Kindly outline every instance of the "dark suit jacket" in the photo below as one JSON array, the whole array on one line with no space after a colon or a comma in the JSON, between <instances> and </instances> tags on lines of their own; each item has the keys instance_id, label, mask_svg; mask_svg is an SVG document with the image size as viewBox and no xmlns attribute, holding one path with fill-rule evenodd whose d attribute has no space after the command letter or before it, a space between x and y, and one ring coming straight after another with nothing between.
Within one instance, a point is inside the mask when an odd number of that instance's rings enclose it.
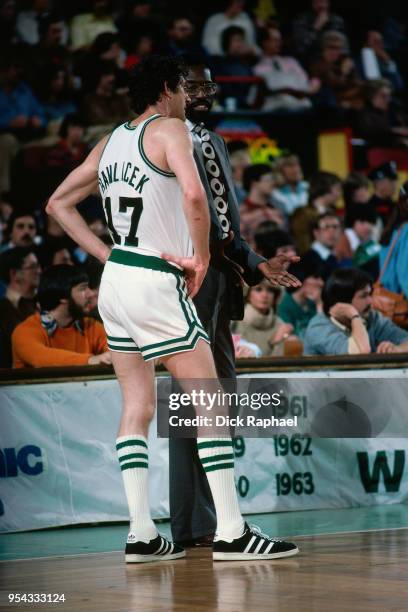
<instances>
[{"instance_id":1,"label":"dark suit jacket","mask_svg":"<svg viewBox=\"0 0 408 612\"><path fill-rule=\"evenodd\" d=\"M212 143L218 155L227 184L228 196L228 205L231 217L231 227L234 233L234 240L226 247L225 252L228 257L240 265L244 270L244 281L251 286L259 283L263 277L262 273L257 269L258 264L266 260L255 253L241 236L240 231L239 206L236 196L227 147L224 140L214 132L209 130ZM208 201L210 207L211 225L210 239L213 244L222 240L222 231L216 211L213 205L213 198L204 165L204 160L200 144L194 140L194 155L200 177L206 192ZM243 291L232 287L229 295L231 318L235 318L237 312L243 313Z\"/></svg>"}]
</instances>

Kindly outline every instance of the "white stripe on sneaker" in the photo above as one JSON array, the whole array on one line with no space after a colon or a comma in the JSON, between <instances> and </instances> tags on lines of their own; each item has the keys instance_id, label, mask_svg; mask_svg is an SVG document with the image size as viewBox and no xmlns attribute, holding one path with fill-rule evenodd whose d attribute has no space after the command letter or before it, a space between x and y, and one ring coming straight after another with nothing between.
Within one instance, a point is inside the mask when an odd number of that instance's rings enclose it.
<instances>
[{"instance_id":1,"label":"white stripe on sneaker","mask_svg":"<svg viewBox=\"0 0 408 612\"><path fill-rule=\"evenodd\" d=\"M272 541L265 550L264 553L264 554L268 554L269 552L272 548L274 544L274 542Z\"/></svg>"},{"instance_id":2,"label":"white stripe on sneaker","mask_svg":"<svg viewBox=\"0 0 408 612\"><path fill-rule=\"evenodd\" d=\"M258 536L254 535L251 539L249 543L246 548L245 547L244 553L248 553L251 548L253 544L256 540Z\"/></svg>"},{"instance_id":3,"label":"white stripe on sneaker","mask_svg":"<svg viewBox=\"0 0 408 612\"><path fill-rule=\"evenodd\" d=\"M161 542L160 546L156 552L154 554L158 555L161 554L162 551L165 544L165 540L161 537Z\"/></svg>"},{"instance_id":4,"label":"white stripe on sneaker","mask_svg":"<svg viewBox=\"0 0 408 612\"><path fill-rule=\"evenodd\" d=\"M254 551L252 552L255 554L259 553L260 550L265 542L265 540L263 539L261 539L258 545Z\"/></svg>"}]
</instances>

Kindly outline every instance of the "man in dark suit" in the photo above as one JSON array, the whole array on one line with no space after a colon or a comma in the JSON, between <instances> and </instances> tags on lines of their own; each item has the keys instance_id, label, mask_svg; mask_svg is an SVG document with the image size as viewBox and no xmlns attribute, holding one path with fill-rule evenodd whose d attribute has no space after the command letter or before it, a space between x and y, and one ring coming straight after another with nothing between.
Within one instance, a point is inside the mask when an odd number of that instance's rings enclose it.
<instances>
[{"instance_id":1,"label":"man in dark suit","mask_svg":"<svg viewBox=\"0 0 408 612\"><path fill-rule=\"evenodd\" d=\"M194 299L200 319L210 338L219 378L228 379L231 386L235 385L235 358L230 326L231 320L243 319L244 304L242 286L242 278L249 285L257 284L266 277L273 286L300 286L299 282L286 271L291 262L298 261L298 257L283 255L267 260L255 253L240 236L239 206L236 197L226 144L221 137L205 128L203 122L211 108L216 89L209 69L201 63L191 63L185 85L186 91L190 99L186 107L187 125L192 134L195 159L202 182L207 194L211 219L210 245L211 259L207 275L198 294ZM215 513L208 483L199 459L195 439L169 439L170 463L170 509L173 540L187 545L210 544L216 525Z\"/></svg>"}]
</instances>

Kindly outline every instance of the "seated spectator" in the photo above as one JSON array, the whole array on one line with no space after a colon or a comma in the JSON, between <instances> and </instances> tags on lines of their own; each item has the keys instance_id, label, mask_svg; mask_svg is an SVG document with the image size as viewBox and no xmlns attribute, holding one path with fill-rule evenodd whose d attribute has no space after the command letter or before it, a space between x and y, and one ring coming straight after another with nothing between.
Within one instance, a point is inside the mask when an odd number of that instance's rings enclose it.
<instances>
[{"instance_id":1,"label":"seated spectator","mask_svg":"<svg viewBox=\"0 0 408 612\"><path fill-rule=\"evenodd\" d=\"M33 214L27 211L23 211L15 210L10 216L7 223L7 227L5 233L5 243L0 246L0 253L16 247L32 247L40 242L40 238L37 234L37 225L36 220Z\"/></svg>"},{"instance_id":2,"label":"seated spectator","mask_svg":"<svg viewBox=\"0 0 408 612\"><path fill-rule=\"evenodd\" d=\"M129 102L127 96L121 93L116 93L115 70L110 64L105 64L95 76L94 86L92 92L86 95L83 101L83 109L84 117L88 124L92 126L103 126L104 132L109 131L109 127L113 128L119 123L128 119L131 114Z\"/></svg>"},{"instance_id":3,"label":"seated spectator","mask_svg":"<svg viewBox=\"0 0 408 612\"><path fill-rule=\"evenodd\" d=\"M302 281L302 286L299 288L286 288L282 299L278 305L277 313L281 320L292 326L293 333L303 341L306 329L309 323L317 313L321 311L321 294L324 283L321 272L318 266L310 267L302 261L290 267L291 273L295 274L298 279Z\"/></svg>"},{"instance_id":4,"label":"seated spectator","mask_svg":"<svg viewBox=\"0 0 408 612\"><path fill-rule=\"evenodd\" d=\"M323 279L326 280L330 276L334 269L338 267L338 262L335 254L337 249L341 234L341 223L337 216L332 212L326 212L318 217L313 226L313 234L314 240L311 245L309 250L304 254L301 260L303 264L311 269L315 268L320 270Z\"/></svg>"},{"instance_id":5,"label":"seated spectator","mask_svg":"<svg viewBox=\"0 0 408 612\"><path fill-rule=\"evenodd\" d=\"M32 0L27 4L31 5L29 10L19 11L17 18L16 28L19 36L22 41L30 45L35 45L39 43L40 39L40 32L41 22L50 16L50 0ZM61 43L65 45L68 41L68 29L64 23Z\"/></svg>"},{"instance_id":6,"label":"seated spectator","mask_svg":"<svg viewBox=\"0 0 408 612\"><path fill-rule=\"evenodd\" d=\"M91 317L102 322L102 319L99 313L98 306L98 301L100 285L103 272L105 266L99 260L89 255L85 266L89 279L90 298L87 313Z\"/></svg>"},{"instance_id":7,"label":"seated spectator","mask_svg":"<svg viewBox=\"0 0 408 612\"><path fill-rule=\"evenodd\" d=\"M2 254L0 258L0 274L7 287L5 295L0 301L0 368L12 368L11 336L16 326L37 310L35 297L39 282L41 269L34 251L29 247L16 247Z\"/></svg>"},{"instance_id":8,"label":"seated spectator","mask_svg":"<svg viewBox=\"0 0 408 612\"><path fill-rule=\"evenodd\" d=\"M225 7L223 12L217 13L210 16L207 20L204 25L202 36L202 44L209 55L222 55L224 51L222 47L222 34L228 28L234 26L244 29L245 42L253 55L257 54L255 27L253 22L248 14L244 11L245 5L245 0L225 0L223 3Z\"/></svg>"},{"instance_id":9,"label":"seated spectator","mask_svg":"<svg viewBox=\"0 0 408 612\"><path fill-rule=\"evenodd\" d=\"M75 265L72 255L69 248L69 242L67 238L66 240L47 238L37 250L38 257L43 270L45 270L52 266L59 265Z\"/></svg>"},{"instance_id":10,"label":"seated spectator","mask_svg":"<svg viewBox=\"0 0 408 612\"><path fill-rule=\"evenodd\" d=\"M89 51L80 57L75 68L75 73L80 77L84 93L88 93L88 86L93 83L94 75L97 74L108 65L115 75L115 84L118 89L127 88L128 84L128 73L125 67L126 54L119 44L119 35L109 32L105 32L98 35L93 42Z\"/></svg>"},{"instance_id":11,"label":"seated spectator","mask_svg":"<svg viewBox=\"0 0 408 612\"><path fill-rule=\"evenodd\" d=\"M195 37L195 26L192 20L187 15L177 15L170 19L167 31L167 41L163 46L163 53L166 54L178 56L199 56L203 57L204 64L206 61L206 53L202 46L197 41Z\"/></svg>"},{"instance_id":12,"label":"seated spectator","mask_svg":"<svg viewBox=\"0 0 408 612\"><path fill-rule=\"evenodd\" d=\"M369 80L387 79L391 83L393 90L397 91L403 89L404 84L396 62L391 57L385 49L383 36L379 31L371 30L367 32L365 43L360 54L360 62L362 74L364 79Z\"/></svg>"},{"instance_id":13,"label":"seated spectator","mask_svg":"<svg viewBox=\"0 0 408 612\"><path fill-rule=\"evenodd\" d=\"M270 165L265 164L255 164L245 169L243 177L243 186L248 195L240 207L241 233L244 239L252 246L254 245L254 235L256 229L262 221L270 220L275 222L277 227L284 227L284 218L280 210L274 207L271 202L271 197L274 186L274 179Z\"/></svg>"},{"instance_id":14,"label":"seated spectator","mask_svg":"<svg viewBox=\"0 0 408 612\"><path fill-rule=\"evenodd\" d=\"M288 256L296 256L296 251L291 236L285 231L276 228L276 224L272 221L263 221L256 229L254 237L255 243L255 251L267 259L270 259L278 255L284 254Z\"/></svg>"},{"instance_id":15,"label":"seated spectator","mask_svg":"<svg viewBox=\"0 0 408 612\"><path fill-rule=\"evenodd\" d=\"M372 300L372 281L367 273L358 269L351 268L336 270L326 283L322 294L323 312L316 315L310 322L305 334L304 355L335 355L408 352L408 332L401 329L390 320L371 308Z\"/></svg>"},{"instance_id":16,"label":"seated spectator","mask_svg":"<svg viewBox=\"0 0 408 612\"><path fill-rule=\"evenodd\" d=\"M274 200L288 217L292 215L296 209L306 206L308 202L309 194L309 184L303 180L303 174L299 159L297 155L289 154L280 157L277 161L276 168L280 178L279 184L273 191L272 195Z\"/></svg>"},{"instance_id":17,"label":"seated spectator","mask_svg":"<svg viewBox=\"0 0 408 612\"><path fill-rule=\"evenodd\" d=\"M109 32L116 33L117 31L111 12L110 0L92 0L92 12L80 14L73 17L71 24L71 40L73 49L89 48L97 36L104 32Z\"/></svg>"},{"instance_id":18,"label":"seated spectator","mask_svg":"<svg viewBox=\"0 0 408 612\"><path fill-rule=\"evenodd\" d=\"M334 211L337 202L342 194L342 184L340 179L337 175L327 172L319 172L311 179L309 193L309 202L307 206L299 208L293 213L290 222L292 235L299 254L302 255L309 249L313 239L313 227L320 214L330 211Z\"/></svg>"},{"instance_id":19,"label":"seated spectator","mask_svg":"<svg viewBox=\"0 0 408 612\"><path fill-rule=\"evenodd\" d=\"M3 50L17 44L21 40L16 28L17 13L16 10L16 4L15 0L2 0L0 3L0 49Z\"/></svg>"},{"instance_id":20,"label":"seated spectator","mask_svg":"<svg viewBox=\"0 0 408 612\"><path fill-rule=\"evenodd\" d=\"M360 136L365 139L370 147L380 147L403 148L408 147L408 124L406 116L402 113L394 113L391 105L392 99L392 91L389 82L385 80L374 80L366 86L366 102L364 107L360 112L356 120L356 132Z\"/></svg>"},{"instance_id":21,"label":"seated spectator","mask_svg":"<svg viewBox=\"0 0 408 612\"><path fill-rule=\"evenodd\" d=\"M35 87L35 80L41 73L41 71L50 66L57 66L61 68L68 68L71 61L71 56L66 44L66 36L64 37L67 31L65 24L57 14L50 14L39 21L39 42L30 50L30 54L28 58L28 70L31 77L31 85Z\"/></svg>"},{"instance_id":22,"label":"seated spectator","mask_svg":"<svg viewBox=\"0 0 408 612\"><path fill-rule=\"evenodd\" d=\"M350 227L350 215L352 212L355 204L366 204L370 198L370 183L367 177L360 172L352 171L347 177L343 184L343 195L345 207L345 219L344 221L345 227Z\"/></svg>"},{"instance_id":23,"label":"seated spectator","mask_svg":"<svg viewBox=\"0 0 408 612\"><path fill-rule=\"evenodd\" d=\"M155 46L155 42L152 36L148 34L141 34L134 37L129 47L129 52L126 58L124 68L129 71L146 57L150 55L154 52Z\"/></svg>"},{"instance_id":24,"label":"seated spectator","mask_svg":"<svg viewBox=\"0 0 408 612\"><path fill-rule=\"evenodd\" d=\"M281 55L282 37L278 27L269 27L258 34L258 41L263 53L260 60L253 68L254 74L262 78L266 88L265 98L262 105L262 110L285 112L301 112L311 108L312 104L310 98L320 87L320 81L316 79L310 81L307 74L295 58Z\"/></svg>"},{"instance_id":25,"label":"seated spectator","mask_svg":"<svg viewBox=\"0 0 408 612\"><path fill-rule=\"evenodd\" d=\"M41 76L42 80L41 89L39 95L44 111L47 122L54 121L61 122L65 116L76 111L75 93L72 80L66 68L62 66L47 66L44 70Z\"/></svg>"},{"instance_id":26,"label":"seated spectator","mask_svg":"<svg viewBox=\"0 0 408 612\"><path fill-rule=\"evenodd\" d=\"M44 110L36 98L33 92L23 79L23 65L18 57L9 57L4 53L0 59L0 194L11 191L11 166L20 148L22 142L38 137L43 134L46 123Z\"/></svg>"},{"instance_id":27,"label":"seated spectator","mask_svg":"<svg viewBox=\"0 0 408 612\"><path fill-rule=\"evenodd\" d=\"M212 58L211 67L216 81L218 77L253 77L253 71L249 61L249 49L245 41L245 34L242 28L235 26L231 26L223 31L222 36L222 47L225 55ZM218 100L223 105L227 99L232 98L238 108L247 108L251 106L255 103L256 95L256 89L254 85L250 83L241 82L221 83L219 89Z\"/></svg>"},{"instance_id":28,"label":"seated spectator","mask_svg":"<svg viewBox=\"0 0 408 612\"><path fill-rule=\"evenodd\" d=\"M408 193L408 182L405 182L400 191L400 195L398 203L395 207L383 232L381 237L380 266L381 274L380 281L382 286L395 293L404 295L408 300Z\"/></svg>"},{"instance_id":29,"label":"seated spectator","mask_svg":"<svg viewBox=\"0 0 408 612\"><path fill-rule=\"evenodd\" d=\"M330 0L311 0L310 5L310 9L296 18L293 24L293 42L295 50L298 56L305 60L318 51L322 35L328 31L336 31L345 33L345 24L343 18L336 14L331 12Z\"/></svg>"},{"instance_id":30,"label":"seated spectator","mask_svg":"<svg viewBox=\"0 0 408 612\"><path fill-rule=\"evenodd\" d=\"M396 193L398 177L397 168L395 162L390 161L380 165L370 171L368 178L372 181L374 192L372 196L368 201L368 205L373 209L375 213L381 220L384 227L388 222L392 213L396 208L396 203L393 199Z\"/></svg>"},{"instance_id":31,"label":"seated spectator","mask_svg":"<svg viewBox=\"0 0 408 612\"><path fill-rule=\"evenodd\" d=\"M152 42L152 46L158 43L164 38L164 31L158 19L152 13L152 0L130 0L126 3L124 12L117 22L121 43L128 54L134 53L135 49L135 41L140 39L144 36L148 37Z\"/></svg>"},{"instance_id":32,"label":"seated spectator","mask_svg":"<svg viewBox=\"0 0 408 612\"><path fill-rule=\"evenodd\" d=\"M373 234L376 222L376 214L372 208L364 204L355 204L349 215L350 227L345 228L338 241L335 249L335 253L339 263L351 264L354 255L357 249L370 243L373 244ZM358 267L358 264L354 265Z\"/></svg>"},{"instance_id":33,"label":"seated spectator","mask_svg":"<svg viewBox=\"0 0 408 612\"><path fill-rule=\"evenodd\" d=\"M59 133L60 139L57 144L49 149L46 160L46 187L47 191L44 196L52 192L61 181L75 168L83 162L88 152L88 148L84 141L85 125L80 115L72 113L67 115L62 122L60 128Z\"/></svg>"},{"instance_id":34,"label":"seated spectator","mask_svg":"<svg viewBox=\"0 0 408 612\"><path fill-rule=\"evenodd\" d=\"M266 281L262 281L260 284L249 288L246 300L244 319L238 322L234 327L234 333L240 335L242 339L255 344L261 349L261 356L282 356L284 352L283 347L283 341L292 333L293 329L292 325L283 323L276 315L276 303L281 291L274 288Z\"/></svg>"},{"instance_id":35,"label":"seated spectator","mask_svg":"<svg viewBox=\"0 0 408 612\"><path fill-rule=\"evenodd\" d=\"M28 317L25 321L16 327L12 335L13 368L108 364L112 362L110 354L107 348L107 340L102 324L88 317L84 316L89 305L88 275L79 268L71 266L52 266L41 275L37 298L42 312Z\"/></svg>"},{"instance_id":36,"label":"seated spectator","mask_svg":"<svg viewBox=\"0 0 408 612\"><path fill-rule=\"evenodd\" d=\"M363 107L364 102L362 81L359 77L353 61L347 51L347 41L344 35L339 32L328 31L323 34L321 41L321 49L320 54L310 65L310 75L321 80L321 87L318 98L318 105L326 107L336 107L359 110Z\"/></svg>"}]
</instances>

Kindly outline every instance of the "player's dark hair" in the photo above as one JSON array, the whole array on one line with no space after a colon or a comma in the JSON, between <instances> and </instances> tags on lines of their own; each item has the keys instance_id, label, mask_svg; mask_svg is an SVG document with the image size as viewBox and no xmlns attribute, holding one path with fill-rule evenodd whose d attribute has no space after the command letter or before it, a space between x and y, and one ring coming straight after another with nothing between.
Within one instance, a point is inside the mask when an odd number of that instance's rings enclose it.
<instances>
[{"instance_id":1,"label":"player's dark hair","mask_svg":"<svg viewBox=\"0 0 408 612\"><path fill-rule=\"evenodd\" d=\"M271 174L272 170L270 166L266 164L256 164L246 167L243 174L243 186L245 191L248 193L253 183L259 181L262 176L266 174Z\"/></svg>"},{"instance_id":2,"label":"player's dark hair","mask_svg":"<svg viewBox=\"0 0 408 612\"><path fill-rule=\"evenodd\" d=\"M2 253L0 257L0 277L7 285L10 281L10 274L11 270L21 270L24 264L25 258L32 253L35 254L34 248L30 247L14 247Z\"/></svg>"},{"instance_id":3,"label":"player's dark hair","mask_svg":"<svg viewBox=\"0 0 408 612\"><path fill-rule=\"evenodd\" d=\"M364 271L357 268L342 268L334 271L325 284L322 294L323 309L326 316L329 316L329 312L332 306L340 302L347 303L351 303L356 292L364 288L368 285L372 286L372 278Z\"/></svg>"},{"instance_id":4,"label":"player's dark hair","mask_svg":"<svg viewBox=\"0 0 408 612\"><path fill-rule=\"evenodd\" d=\"M187 75L187 70L183 61L179 57L169 56L151 55L143 60L133 69L129 86L129 93L132 109L138 114L143 113L148 106L156 104L159 100L160 96L165 90L165 84L172 92L176 92L182 78Z\"/></svg>"},{"instance_id":5,"label":"player's dark hair","mask_svg":"<svg viewBox=\"0 0 408 612\"><path fill-rule=\"evenodd\" d=\"M89 281L88 275L84 269L78 266L62 265L50 266L50 267L42 273L38 290L38 301L42 310L49 311L57 307L62 299L69 299L72 288L82 283Z\"/></svg>"}]
</instances>

